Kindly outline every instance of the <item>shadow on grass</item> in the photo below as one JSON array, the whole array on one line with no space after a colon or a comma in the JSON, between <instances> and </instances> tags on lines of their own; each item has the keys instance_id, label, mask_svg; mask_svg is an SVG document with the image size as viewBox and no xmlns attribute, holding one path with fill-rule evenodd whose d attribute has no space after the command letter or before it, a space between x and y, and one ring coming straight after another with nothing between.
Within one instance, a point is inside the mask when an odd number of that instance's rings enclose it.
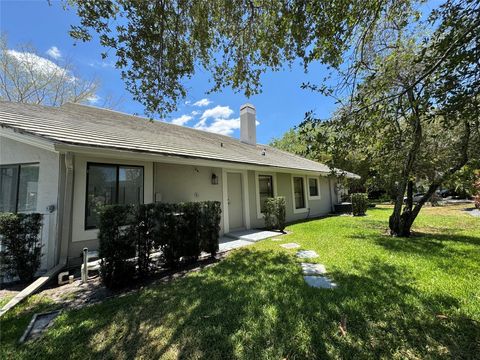
<instances>
[{"instance_id":1,"label":"shadow on grass","mask_svg":"<svg viewBox=\"0 0 480 360\"><path fill-rule=\"evenodd\" d=\"M296 258L285 253L242 249L214 267L166 285L152 286L138 293L114 299L102 304L63 313L42 340L21 346L10 345L8 357L33 358L84 358L207 358L212 359L251 358L337 358L420 357L469 357L478 349L480 329L479 324L457 316L440 320L435 315L458 308L458 302L454 297L422 294L412 287L412 275L405 269L392 266L375 259L368 263L356 264L357 274L338 272L331 274L340 287L335 290L321 290L308 287L304 282ZM338 325L342 318L347 318L347 336L340 336ZM1 325L8 326L16 321L11 317Z\"/></svg>"}]
</instances>

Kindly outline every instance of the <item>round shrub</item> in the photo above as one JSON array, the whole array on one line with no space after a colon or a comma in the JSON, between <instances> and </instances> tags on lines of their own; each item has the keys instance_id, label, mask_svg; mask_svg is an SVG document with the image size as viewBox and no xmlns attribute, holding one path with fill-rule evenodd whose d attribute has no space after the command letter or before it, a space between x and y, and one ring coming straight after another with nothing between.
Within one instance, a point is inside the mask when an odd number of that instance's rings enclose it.
<instances>
[{"instance_id":1,"label":"round shrub","mask_svg":"<svg viewBox=\"0 0 480 360\"><path fill-rule=\"evenodd\" d=\"M354 216L361 216L365 215L369 204L368 197L369 196L365 193L353 193L355 194L351 194L352 212Z\"/></svg>"},{"instance_id":2,"label":"round shrub","mask_svg":"<svg viewBox=\"0 0 480 360\"><path fill-rule=\"evenodd\" d=\"M286 224L286 203L284 197L276 197L272 198L267 198L264 205L264 209L263 213L265 221L265 225L266 229L270 230L274 230L274 229L282 231L282 233L285 228Z\"/></svg>"}]
</instances>

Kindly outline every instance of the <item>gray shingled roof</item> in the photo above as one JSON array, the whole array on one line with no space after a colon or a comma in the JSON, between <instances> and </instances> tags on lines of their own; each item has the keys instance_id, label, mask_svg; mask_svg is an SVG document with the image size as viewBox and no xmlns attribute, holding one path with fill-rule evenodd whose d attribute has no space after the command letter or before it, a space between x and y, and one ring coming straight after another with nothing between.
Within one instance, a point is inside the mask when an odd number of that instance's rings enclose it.
<instances>
[{"instance_id":1,"label":"gray shingled roof","mask_svg":"<svg viewBox=\"0 0 480 360\"><path fill-rule=\"evenodd\" d=\"M22 104L0 101L0 126L19 129L25 132L51 141L56 144L67 144L160 154L225 161L231 162L328 173L330 169L325 165L264 145L249 145L230 137L171 124L159 121L155 121L114 111L76 104L66 104L59 108ZM265 155L261 154L265 148Z\"/></svg>"}]
</instances>

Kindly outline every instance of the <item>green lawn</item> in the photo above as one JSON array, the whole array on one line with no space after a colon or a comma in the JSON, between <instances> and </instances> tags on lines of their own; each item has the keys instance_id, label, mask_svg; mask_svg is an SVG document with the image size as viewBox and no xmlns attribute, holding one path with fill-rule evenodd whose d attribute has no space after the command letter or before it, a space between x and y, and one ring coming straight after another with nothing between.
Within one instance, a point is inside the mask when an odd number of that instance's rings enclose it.
<instances>
[{"instance_id":1,"label":"green lawn","mask_svg":"<svg viewBox=\"0 0 480 360\"><path fill-rule=\"evenodd\" d=\"M269 359L338 358L369 359L480 358L480 220L460 211L460 207L445 208L426 208L416 223L417 236L410 239L396 239L386 235L386 224L391 208L378 208L370 211L366 217L334 217L295 224L286 228L293 232L279 241L267 240L249 248L235 251L225 260L212 267L165 285L152 286L137 293L113 299L101 304L62 313L52 328L39 340L26 345L15 345L34 311L52 308L47 299L37 295L10 314L1 323L3 358L37 358L60 359L73 358L148 358ZM304 282L294 251L278 247L282 242L297 242L305 249L315 250L320 256L317 261L324 264L339 287L333 291L309 288ZM346 318L347 334L341 337L338 325L342 318Z\"/></svg>"}]
</instances>

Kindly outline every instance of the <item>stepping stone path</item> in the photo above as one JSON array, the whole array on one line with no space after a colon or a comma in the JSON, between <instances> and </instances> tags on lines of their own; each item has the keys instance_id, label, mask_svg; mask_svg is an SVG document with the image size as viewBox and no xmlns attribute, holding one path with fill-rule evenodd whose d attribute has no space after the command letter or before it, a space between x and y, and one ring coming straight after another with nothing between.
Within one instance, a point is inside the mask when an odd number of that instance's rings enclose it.
<instances>
[{"instance_id":1,"label":"stepping stone path","mask_svg":"<svg viewBox=\"0 0 480 360\"><path fill-rule=\"evenodd\" d=\"M325 267L323 264L313 263L309 263L305 262L301 263L302 271L305 282L311 287L327 289L333 289L337 287L337 284L331 281L328 277L324 276L327 272ZM311 250L302 250L297 252L296 256L299 258L306 259L317 258L319 255L315 251ZM287 249L291 249L300 247L300 245L296 243L288 243L282 244L280 246Z\"/></svg>"},{"instance_id":2,"label":"stepping stone path","mask_svg":"<svg viewBox=\"0 0 480 360\"><path fill-rule=\"evenodd\" d=\"M317 276L326 274L326 269L324 265L323 264L307 263L301 263L302 271L304 275L315 275Z\"/></svg>"},{"instance_id":3,"label":"stepping stone path","mask_svg":"<svg viewBox=\"0 0 480 360\"><path fill-rule=\"evenodd\" d=\"M280 246L286 249L290 249L299 248L300 246L299 244L295 243L284 243L286 244L281 244Z\"/></svg>"},{"instance_id":4,"label":"stepping stone path","mask_svg":"<svg viewBox=\"0 0 480 360\"><path fill-rule=\"evenodd\" d=\"M304 276L304 279L309 286L318 288L331 289L338 287L335 283L331 282L331 280L326 277L322 276Z\"/></svg>"},{"instance_id":5,"label":"stepping stone path","mask_svg":"<svg viewBox=\"0 0 480 360\"><path fill-rule=\"evenodd\" d=\"M302 250L297 252L297 257L299 258L303 258L307 259L310 258L314 258L318 257L318 255L315 251L309 250Z\"/></svg>"}]
</instances>

